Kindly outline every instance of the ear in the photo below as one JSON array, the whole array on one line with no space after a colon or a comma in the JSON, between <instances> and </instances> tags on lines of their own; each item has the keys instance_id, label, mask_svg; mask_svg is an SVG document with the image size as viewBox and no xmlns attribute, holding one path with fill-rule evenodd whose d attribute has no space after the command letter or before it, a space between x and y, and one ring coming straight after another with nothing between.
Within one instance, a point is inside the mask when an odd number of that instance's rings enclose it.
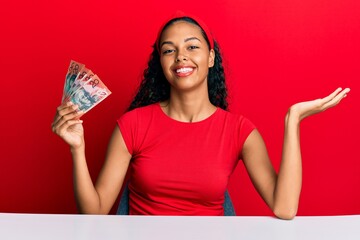
<instances>
[{"instance_id":1,"label":"ear","mask_svg":"<svg viewBox=\"0 0 360 240\"><path fill-rule=\"evenodd\" d=\"M211 49L209 54L209 58L208 67L210 68L214 66L215 57L215 53L214 49Z\"/></svg>"}]
</instances>

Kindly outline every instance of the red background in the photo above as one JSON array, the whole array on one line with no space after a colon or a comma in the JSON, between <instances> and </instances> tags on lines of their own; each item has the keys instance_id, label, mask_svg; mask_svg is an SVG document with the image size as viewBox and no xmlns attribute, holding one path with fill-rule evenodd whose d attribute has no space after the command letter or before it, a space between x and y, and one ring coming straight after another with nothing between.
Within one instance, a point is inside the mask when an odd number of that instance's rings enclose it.
<instances>
[{"instance_id":1,"label":"red background","mask_svg":"<svg viewBox=\"0 0 360 240\"><path fill-rule=\"evenodd\" d=\"M360 214L360 204L359 111L360 2L356 0L273 0L263 1L241 0L195 1L102 1L8 1L2 4L0 11L1 50L0 63L2 78L0 132L0 212L59 213L76 213L72 187L72 163L68 146L52 133L50 127L56 108L60 103L66 70L71 59L84 63L97 74L113 92L111 96L83 117L86 137L88 163L93 179L96 179L104 158L108 141L116 120L125 110L136 90L142 71L146 65L159 25L177 9L200 16L211 28L223 51L230 94L230 110L244 114L255 123L267 143L269 154L277 170L281 156L284 117L288 107L297 102L325 96L339 86L352 88L351 93L339 106L305 120L301 125L301 140L303 159L303 186L298 215ZM252 186L242 164L238 165L229 187L238 215L267 215L271 214Z\"/></svg>"}]
</instances>

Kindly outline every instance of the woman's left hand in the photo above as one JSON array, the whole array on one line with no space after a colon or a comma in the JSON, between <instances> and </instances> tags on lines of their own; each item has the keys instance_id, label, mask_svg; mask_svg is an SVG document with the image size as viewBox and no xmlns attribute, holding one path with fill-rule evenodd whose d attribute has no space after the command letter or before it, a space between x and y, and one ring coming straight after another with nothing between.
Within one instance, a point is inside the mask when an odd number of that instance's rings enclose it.
<instances>
[{"instance_id":1,"label":"woman's left hand","mask_svg":"<svg viewBox=\"0 0 360 240\"><path fill-rule=\"evenodd\" d=\"M333 107L340 103L341 100L345 97L346 97L350 90L349 88L345 88L343 91L342 88L338 88L332 93L326 97L323 98L310 101L302 102L295 104L289 109L289 113L296 116L299 120L300 121L307 117L326 110L329 108Z\"/></svg>"}]
</instances>

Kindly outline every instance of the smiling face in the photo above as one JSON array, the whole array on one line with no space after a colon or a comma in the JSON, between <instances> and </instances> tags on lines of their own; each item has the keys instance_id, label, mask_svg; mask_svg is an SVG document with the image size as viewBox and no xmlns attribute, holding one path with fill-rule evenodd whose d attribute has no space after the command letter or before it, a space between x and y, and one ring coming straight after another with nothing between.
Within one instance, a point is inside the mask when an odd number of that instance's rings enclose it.
<instances>
[{"instance_id":1,"label":"smiling face","mask_svg":"<svg viewBox=\"0 0 360 240\"><path fill-rule=\"evenodd\" d=\"M208 68L214 66L214 50L210 50L205 39L202 34L200 27L191 23L183 21L178 21L173 23L164 30L161 36L160 43L160 60L163 71L166 78L172 87L172 89L191 90L201 86L207 87L207 82Z\"/></svg>"}]
</instances>

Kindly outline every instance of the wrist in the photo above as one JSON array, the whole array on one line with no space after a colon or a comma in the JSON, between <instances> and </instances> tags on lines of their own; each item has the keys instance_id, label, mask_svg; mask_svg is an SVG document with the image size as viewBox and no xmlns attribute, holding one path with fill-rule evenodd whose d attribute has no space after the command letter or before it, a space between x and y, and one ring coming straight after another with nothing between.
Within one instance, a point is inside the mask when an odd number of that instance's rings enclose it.
<instances>
[{"instance_id":1,"label":"wrist","mask_svg":"<svg viewBox=\"0 0 360 240\"><path fill-rule=\"evenodd\" d=\"M71 145L70 150L72 154L73 155L77 155L81 154L85 152L85 143L82 144L77 146L72 146Z\"/></svg>"},{"instance_id":2,"label":"wrist","mask_svg":"<svg viewBox=\"0 0 360 240\"><path fill-rule=\"evenodd\" d=\"M301 119L300 114L292 107L290 107L287 112L286 116L285 117L285 123L288 124L294 124L298 125L300 123Z\"/></svg>"}]
</instances>

